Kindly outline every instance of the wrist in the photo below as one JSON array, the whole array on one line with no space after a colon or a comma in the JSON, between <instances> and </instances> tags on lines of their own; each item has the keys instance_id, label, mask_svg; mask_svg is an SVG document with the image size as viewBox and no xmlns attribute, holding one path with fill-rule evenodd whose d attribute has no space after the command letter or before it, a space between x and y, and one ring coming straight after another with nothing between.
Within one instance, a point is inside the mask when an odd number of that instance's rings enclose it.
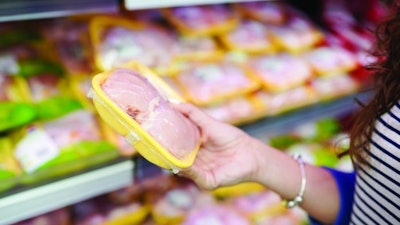
<instances>
[{"instance_id":1,"label":"wrist","mask_svg":"<svg viewBox=\"0 0 400 225\"><path fill-rule=\"evenodd\" d=\"M268 181L270 180L269 177L269 173L270 169L268 168L271 164L271 159L269 146L265 145L266 144L262 142L257 140L255 144L257 146L252 146L253 149L255 149L254 160L254 168L250 180L264 185L265 186L269 186Z\"/></svg>"}]
</instances>

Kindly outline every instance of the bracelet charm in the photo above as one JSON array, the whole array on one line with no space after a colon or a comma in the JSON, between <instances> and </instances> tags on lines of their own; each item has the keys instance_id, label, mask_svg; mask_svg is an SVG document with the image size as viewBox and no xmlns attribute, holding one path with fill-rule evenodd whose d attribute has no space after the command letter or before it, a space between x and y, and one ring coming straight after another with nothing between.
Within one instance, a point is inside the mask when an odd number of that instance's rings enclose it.
<instances>
[{"instance_id":1,"label":"bracelet charm","mask_svg":"<svg viewBox=\"0 0 400 225\"><path fill-rule=\"evenodd\" d=\"M290 200L285 200L285 206L288 208L292 208L302 203L306 185L306 179L305 168L305 164L300 155L294 155L293 157L297 162L300 168L301 176L301 185L299 193L294 199Z\"/></svg>"}]
</instances>

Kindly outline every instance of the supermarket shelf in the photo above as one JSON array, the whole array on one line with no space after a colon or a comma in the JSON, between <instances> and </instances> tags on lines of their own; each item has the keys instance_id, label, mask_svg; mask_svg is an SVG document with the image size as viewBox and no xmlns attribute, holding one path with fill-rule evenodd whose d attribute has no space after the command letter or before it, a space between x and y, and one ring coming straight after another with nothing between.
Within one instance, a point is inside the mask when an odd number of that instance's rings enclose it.
<instances>
[{"instance_id":1,"label":"supermarket shelf","mask_svg":"<svg viewBox=\"0 0 400 225\"><path fill-rule=\"evenodd\" d=\"M148 0L144 1L132 0L126 0L124 1L125 7L125 8L129 10L150 9L155 8L176 7L180 6L197 5L212 4L227 3L231 3L244 2L247 0L189 0L191 1L185 0L171 0L167 1L163 0ZM256 0L250 0L253 1L258 1ZM264 1L262 0L257 0L260 1ZM272 1L274 0L270 0L268 1Z\"/></svg>"},{"instance_id":2,"label":"supermarket shelf","mask_svg":"<svg viewBox=\"0 0 400 225\"><path fill-rule=\"evenodd\" d=\"M358 109L358 106L355 101L355 98L363 102L367 101L372 96L373 92L371 91L365 91L347 96L341 98L323 102L279 115L265 118L239 127L252 136L264 140L271 136L288 132L294 127L303 123L309 122L328 117L340 117L348 115Z\"/></svg>"},{"instance_id":3,"label":"supermarket shelf","mask_svg":"<svg viewBox=\"0 0 400 225\"><path fill-rule=\"evenodd\" d=\"M0 22L26 20L50 18L61 17L73 15L88 13L98 13L102 12L106 13L119 11L118 0L46 0L2 0L0 3Z\"/></svg>"},{"instance_id":4,"label":"supermarket shelf","mask_svg":"<svg viewBox=\"0 0 400 225\"><path fill-rule=\"evenodd\" d=\"M115 190L127 186L133 182L133 170L134 164L132 160L124 160L119 162L74 176L30 189L7 196L0 199L0 225L11 224L20 221L60 208Z\"/></svg>"}]
</instances>

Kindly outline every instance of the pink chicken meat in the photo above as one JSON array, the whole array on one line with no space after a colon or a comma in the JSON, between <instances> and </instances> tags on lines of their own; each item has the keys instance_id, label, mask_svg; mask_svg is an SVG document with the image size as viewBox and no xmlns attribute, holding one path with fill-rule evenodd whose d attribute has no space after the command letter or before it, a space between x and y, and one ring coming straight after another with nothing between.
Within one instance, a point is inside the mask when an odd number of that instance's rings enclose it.
<instances>
[{"instance_id":1,"label":"pink chicken meat","mask_svg":"<svg viewBox=\"0 0 400 225\"><path fill-rule=\"evenodd\" d=\"M183 115L171 107L167 100L162 96L154 86L146 79L136 72L126 69L117 69L109 76L101 86L106 95L129 115L160 144L174 156L179 159L183 159L193 151L198 146L200 139L200 133L197 127Z\"/></svg>"}]
</instances>

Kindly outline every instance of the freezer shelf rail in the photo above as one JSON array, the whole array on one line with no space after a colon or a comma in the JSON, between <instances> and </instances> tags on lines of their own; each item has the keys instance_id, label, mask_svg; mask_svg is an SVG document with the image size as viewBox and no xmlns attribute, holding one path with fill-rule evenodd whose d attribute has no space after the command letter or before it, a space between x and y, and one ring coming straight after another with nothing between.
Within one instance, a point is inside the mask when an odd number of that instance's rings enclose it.
<instances>
[{"instance_id":1,"label":"freezer shelf rail","mask_svg":"<svg viewBox=\"0 0 400 225\"><path fill-rule=\"evenodd\" d=\"M133 177L134 162L128 159L124 159L117 162L98 168L46 184L11 194L0 198L0 225L6 225L15 223L27 219L64 207L83 201L102 194L107 193L133 184Z\"/></svg>"}]
</instances>

